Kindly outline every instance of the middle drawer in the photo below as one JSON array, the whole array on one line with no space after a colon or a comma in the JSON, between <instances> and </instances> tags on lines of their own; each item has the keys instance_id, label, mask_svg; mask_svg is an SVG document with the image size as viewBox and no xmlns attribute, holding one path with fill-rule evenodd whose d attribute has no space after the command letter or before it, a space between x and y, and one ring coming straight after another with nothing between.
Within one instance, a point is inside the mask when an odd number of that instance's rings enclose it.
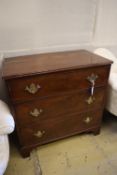
<instances>
[{"instance_id":1,"label":"middle drawer","mask_svg":"<svg viewBox=\"0 0 117 175\"><path fill-rule=\"evenodd\" d=\"M51 118L56 118L60 116L66 116L84 111L100 108L100 106L104 105L104 99L105 89L104 87L102 88L96 88L95 90L94 97L94 101L91 103L89 103L90 99L90 95L89 90L85 90L79 91L76 93L70 93L66 95L62 96L58 96L44 99L31 101L26 103L18 104L15 105L15 110L18 124L20 127L30 125L34 123L40 122Z\"/></svg>"}]
</instances>

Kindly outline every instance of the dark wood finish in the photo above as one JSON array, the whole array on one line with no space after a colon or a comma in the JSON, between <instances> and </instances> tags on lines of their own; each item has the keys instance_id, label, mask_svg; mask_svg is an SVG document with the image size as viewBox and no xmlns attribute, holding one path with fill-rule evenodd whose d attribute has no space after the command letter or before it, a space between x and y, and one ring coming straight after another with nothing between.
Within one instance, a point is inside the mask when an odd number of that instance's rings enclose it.
<instances>
[{"instance_id":1,"label":"dark wood finish","mask_svg":"<svg viewBox=\"0 0 117 175\"><path fill-rule=\"evenodd\" d=\"M8 86L10 93L12 101L21 101L33 99L43 97L48 97L54 95L73 91L90 88L91 84L90 83L87 79L87 77L93 73L95 73L99 77L96 81L95 86L97 87L106 85L107 83L109 68L108 66L104 66L100 67L92 67L94 68L81 69L69 71L59 72L47 74L38 75L34 76L20 78L9 80L8 81ZM30 94L29 92L25 91L25 87L31 85L29 84L33 83L40 86L40 89L34 94Z\"/></svg>"},{"instance_id":2,"label":"dark wood finish","mask_svg":"<svg viewBox=\"0 0 117 175\"><path fill-rule=\"evenodd\" d=\"M14 113L14 117L16 125L16 131L20 149L21 153L24 157L29 155L30 151L37 146L41 145L61 139L84 132L92 132L96 135L100 131L102 115L104 107L105 95L108 79L109 74L110 66L112 62L106 59L96 55L87 51L82 50L80 51L71 51L67 52L53 53L34 55L11 58L6 59L3 65L3 78L5 79ZM92 104L88 104L87 101L91 95L91 83L86 78L92 74L99 75L95 82L94 95L94 100ZM25 89L33 83L40 88L34 93L31 93Z\"/></svg>"},{"instance_id":3,"label":"dark wood finish","mask_svg":"<svg viewBox=\"0 0 117 175\"><path fill-rule=\"evenodd\" d=\"M21 144L25 146L32 145L32 143L35 144L41 145L56 140L56 138L61 139L59 138L63 138L80 133L84 131L92 128L95 126L99 125L99 124L101 120L102 111L98 110L94 111L86 112L69 116L64 116L66 117L60 116L56 120L50 119L50 118L45 121L44 121L31 126L33 127L29 127L21 129L20 132ZM39 138L37 136L33 135L39 131L44 131L43 137ZM88 116L91 117L91 122L89 123L85 123L84 121Z\"/></svg>"},{"instance_id":4,"label":"dark wood finish","mask_svg":"<svg viewBox=\"0 0 117 175\"><path fill-rule=\"evenodd\" d=\"M95 96L94 94L95 99L94 103L93 103L89 105L87 102L87 100L90 96L90 94L89 89L85 90L78 91L74 93L70 93L66 95L53 97L40 100L35 100L28 102L22 103L24 104L19 104L15 105L16 115L17 115L17 119L19 126L20 127L38 123L45 121L49 118L55 120L61 116L68 116L72 114L80 112L81 114L83 111L90 110L100 108L100 106L103 106L104 102L104 96L105 88L103 87L101 88L97 88L95 91ZM41 109L42 111L42 113L37 117L31 115L30 113L32 110L33 112L35 108L39 110Z\"/></svg>"},{"instance_id":5,"label":"dark wood finish","mask_svg":"<svg viewBox=\"0 0 117 175\"><path fill-rule=\"evenodd\" d=\"M82 51L72 51L53 53L41 54L35 55L23 56L11 58L7 58L4 63L3 75L5 79L6 79L25 76L28 75L43 74L41 73L53 72L71 69L84 68L106 65L108 65L112 62L102 57L89 52L85 50L80 50Z\"/></svg>"}]
</instances>

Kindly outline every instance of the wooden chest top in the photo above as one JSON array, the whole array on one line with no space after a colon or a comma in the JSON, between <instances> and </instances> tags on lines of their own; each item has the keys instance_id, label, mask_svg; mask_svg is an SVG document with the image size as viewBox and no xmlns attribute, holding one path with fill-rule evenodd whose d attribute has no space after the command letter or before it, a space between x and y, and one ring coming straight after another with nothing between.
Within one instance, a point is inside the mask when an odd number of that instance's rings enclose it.
<instances>
[{"instance_id":1,"label":"wooden chest top","mask_svg":"<svg viewBox=\"0 0 117 175\"><path fill-rule=\"evenodd\" d=\"M71 70L74 69L80 68L100 66L104 65L108 65L112 63L111 61L106 59L102 57L89 52L85 50L82 50L78 51L72 51L53 53L39 54L35 55L21 56L10 58L6 58L3 64L3 77L6 79L8 79L20 77L28 75L48 73L49 72L54 72L71 69Z\"/></svg>"}]
</instances>

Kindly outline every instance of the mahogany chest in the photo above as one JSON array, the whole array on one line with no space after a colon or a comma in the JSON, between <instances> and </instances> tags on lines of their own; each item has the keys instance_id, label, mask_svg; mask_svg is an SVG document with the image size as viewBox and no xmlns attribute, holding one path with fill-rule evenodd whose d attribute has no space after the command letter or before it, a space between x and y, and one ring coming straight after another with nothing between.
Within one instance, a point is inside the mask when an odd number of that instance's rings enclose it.
<instances>
[{"instance_id":1,"label":"mahogany chest","mask_svg":"<svg viewBox=\"0 0 117 175\"><path fill-rule=\"evenodd\" d=\"M110 68L112 62L104 58L84 50L74 51L42 54L26 56L22 56L11 58L5 59L3 66L3 77L6 83L12 108L14 119L15 119L18 142L21 152L24 157L29 156L30 151L37 146L41 145L57 140L64 138L84 132L93 132L94 134L98 134L100 130L101 122L105 101L106 91Z\"/></svg>"}]
</instances>

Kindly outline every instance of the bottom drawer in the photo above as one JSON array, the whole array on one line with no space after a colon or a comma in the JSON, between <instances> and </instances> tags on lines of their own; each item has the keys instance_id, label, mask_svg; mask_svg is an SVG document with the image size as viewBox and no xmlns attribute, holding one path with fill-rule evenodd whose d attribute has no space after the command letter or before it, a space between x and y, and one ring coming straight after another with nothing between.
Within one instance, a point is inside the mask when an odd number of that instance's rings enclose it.
<instances>
[{"instance_id":1,"label":"bottom drawer","mask_svg":"<svg viewBox=\"0 0 117 175\"><path fill-rule=\"evenodd\" d=\"M87 112L80 114L69 116L66 117L62 116L61 117L54 120L51 119L34 125L23 128L21 128L19 132L20 132L19 138L20 140L20 144L24 146L28 146L33 144L37 144L39 145L51 142L52 141L67 137L79 133L84 132L84 131L94 127L97 125L99 126L101 122L102 113L102 109L101 111L93 111Z\"/></svg>"}]
</instances>

